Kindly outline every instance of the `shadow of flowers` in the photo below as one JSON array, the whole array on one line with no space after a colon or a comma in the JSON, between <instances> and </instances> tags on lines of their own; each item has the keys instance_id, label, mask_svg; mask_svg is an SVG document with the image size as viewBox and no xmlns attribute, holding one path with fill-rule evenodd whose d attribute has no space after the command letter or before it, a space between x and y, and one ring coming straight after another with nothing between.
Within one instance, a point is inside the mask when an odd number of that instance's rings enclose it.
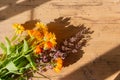
<instances>
[{"instance_id":1,"label":"shadow of flowers","mask_svg":"<svg viewBox=\"0 0 120 80\"><path fill-rule=\"evenodd\" d=\"M59 50L62 52L67 53L64 56L66 57L64 61L64 67L68 66L76 62L77 61L83 56L84 52L82 49L85 45L86 47L87 42L91 39L90 33L91 34L95 31L91 31L90 28L87 28L83 25L75 26L70 24L70 18L58 17L60 18L55 19L54 21L47 24L49 32L52 32L56 34L57 42L58 44L57 45Z\"/></svg>"},{"instance_id":2,"label":"shadow of flowers","mask_svg":"<svg viewBox=\"0 0 120 80\"><path fill-rule=\"evenodd\" d=\"M83 25L75 26L70 24L70 19L72 18L68 17L66 18L62 17L58 17L60 18L54 19L54 21L47 24L48 30L50 32L55 33L57 40L57 46L58 50L59 50L64 53L64 57L65 57L63 65L65 67L71 65L77 61L83 56L84 52L82 49L82 48L86 46L87 42L91 39L91 36L90 35L95 31L91 31L90 28L88 28ZM28 21L23 24L22 25L27 29L34 29L36 22L40 20L31 20L29 21Z\"/></svg>"}]
</instances>

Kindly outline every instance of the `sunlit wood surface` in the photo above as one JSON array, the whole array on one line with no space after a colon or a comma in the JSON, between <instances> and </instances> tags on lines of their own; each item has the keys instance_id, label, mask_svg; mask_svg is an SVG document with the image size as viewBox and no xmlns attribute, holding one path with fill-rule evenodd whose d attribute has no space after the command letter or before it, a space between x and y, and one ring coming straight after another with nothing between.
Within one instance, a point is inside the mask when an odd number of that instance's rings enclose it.
<instances>
[{"instance_id":1,"label":"sunlit wood surface","mask_svg":"<svg viewBox=\"0 0 120 80\"><path fill-rule=\"evenodd\" d=\"M115 80L120 80L120 0L0 0L0 40L4 42L4 37L7 36L12 36L13 31L12 27L11 27L13 23L24 23L31 20L35 20L37 19L47 24L55 21L54 20L54 19L58 19L60 17L72 17L69 21L71 25L77 26L81 24L83 24L87 27L91 28L94 32L95 33L91 34L92 39L89 41L87 46L83 48L84 53L82 57L74 63L67 66L62 69L61 73L56 73L53 71L48 71L43 74L46 74L50 76L52 80ZM59 29L63 26L59 27L61 26L57 27L53 27L53 31L58 31L60 37L58 38L62 39L68 35L67 32L72 33L75 31L68 28L70 27ZM41 79L33 79L36 80L48 80L43 78ZM61 34L60 30L62 30ZM38 76L40 75L35 74Z\"/></svg>"}]
</instances>

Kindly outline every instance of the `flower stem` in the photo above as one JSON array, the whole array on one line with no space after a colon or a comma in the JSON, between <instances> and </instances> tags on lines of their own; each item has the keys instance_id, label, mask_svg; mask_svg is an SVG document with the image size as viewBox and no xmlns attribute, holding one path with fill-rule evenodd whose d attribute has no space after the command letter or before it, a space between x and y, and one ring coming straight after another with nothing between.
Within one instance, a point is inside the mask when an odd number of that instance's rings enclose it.
<instances>
[{"instance_id":1,"label":"flower stem","mask_svg":"<svg viewBox=\"0 0 120 80\"><path fill-rule=\"evenodd\" d=\"M37 71L37 73L45 78L47 78L48 80L52 80L50 78L44 75ZM36 76L36 78L37 78L37 77ZM39 78L39 77L38 76L38 78Z\"/></svg>"}]
</instances>

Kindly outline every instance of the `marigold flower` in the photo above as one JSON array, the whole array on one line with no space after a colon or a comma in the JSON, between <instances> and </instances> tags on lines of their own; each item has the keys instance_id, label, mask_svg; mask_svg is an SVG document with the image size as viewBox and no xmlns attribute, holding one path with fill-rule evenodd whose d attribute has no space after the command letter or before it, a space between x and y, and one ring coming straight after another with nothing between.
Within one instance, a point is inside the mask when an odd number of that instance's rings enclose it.
<instances>
[{"instance_id":1,"label":"marigold flower","mask_svg":"<svg viewBox=\"0 0 120 80\"><path fill-rule=\"evenodd\" d=\"M53 32L53 35L50 31L50 33L46 33L44 39L45 37L46 42L48 40L56 40L55 34Z\"/></svg>"},{"instance_id":2,"label":"marigold flower","mask_svg":"<svg viewBox=\"0 0 120 80\"><path fill-rule=\"evenodd\" d=\"M58 63L62 64L63 62L64 61L60 58L58 58L56 59L57 63Z\"/></svg>"},{"instance_id":3,"label":"marigold flower","mask_svg":"<svg viewBox=\"0 0 120 80\"><path fill-rule=\"evenodd\" d=\"M37 45L34 51L36 54L40 54L42 51L41 47L38 45Z\"/></svg>"},{"instance_id":4,"label":"marigold flower","mask_svg":"<svg viewBox=\"0 0 120 80\"><path fill-rule=\"evenodd\" d=\"M32 35L34 31L32 30L27 30L29 36L33 36Z\"/></svg>"},{"instance_id":5,"label":"marigold flower","mask_svg":"<svg viewBox=\"0 0 120 80\"><path fill-rule=\"evenodd\" d=\"M49 49L55 46L56 44L56 38L54 34L50 33L46 33L44 37L44 41L45 41L44 45L44 49Z\"/></svg>"},{"instance_id":6,"label":"marigold flower","mask_svg":"<svg viewBox=\"0 0 120 80\"><path fill-rule=\"evenodd\" d=\"M57 58L56 61L56 67L55 65L54 69L56 72L60 72L62 68L63 62L61 58Z\"/></svg>"},{"instance_id":7,"label":"marigold flower","mask_svg":"<svg viewBox=\"0 0 120 80\"><path fill-rule=\"evenodd\" d=\"M30 36L35 38L39 40L42 38L42 35L39 31L35 30L28 30L28 35L30 35Z\"/></svg>"},{"instance_id":8,"label":"marigold flower","mask_svg":"<svg viewBox=\"0 0 120 80\"><path fill-rule=\"evenodd\" d=\"M49 41L45 43L44 42L44 47L45 51L47 49L49 49L55 46Z\"/></svg>"},{"instance_id":9,"label":"marigold flower","mask_svg":"<svg viewBox=\"0 0 120 80\"><path fill-rule=\"evenodd\" d=\"M16 31L17 34L21 34L24 30L24 27L20 24L14 24L13 27Z\"/></svg>"},{"instance_id":10,"label":"marigold flower","mask_svg":"<svg viewBox=\"0 0 120 80\"><path fill-rule=\"evenodd\" d=\"M37 27L42 31L44 32L42 33L46 33L48 30L48 29L45 24L41 23L42 22L38 22L36 23L36 27Z\"/></svg>"}]
</instances>

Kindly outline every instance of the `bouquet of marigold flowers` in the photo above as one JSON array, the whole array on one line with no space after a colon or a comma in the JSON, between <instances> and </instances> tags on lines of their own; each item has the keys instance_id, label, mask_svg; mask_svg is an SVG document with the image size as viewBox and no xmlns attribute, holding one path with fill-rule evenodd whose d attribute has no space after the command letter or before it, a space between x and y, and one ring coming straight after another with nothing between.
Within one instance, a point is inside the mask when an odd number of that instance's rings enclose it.
<instances>
[{"instance_id":1,"label":"bouquet of marigold flowers","mask_svg":"<svg viewBox=\"0 0 120 80\"><path fill-rule=\"evenodd\" d=\"M14 24L13 27L15 29L15 33L13 37L11 39L5 38L6 42L6 46L5 44L1 42L0 44L1 50L2 48L2 53L0 57L0 80L25 80L29 78L26 76L26 72L33 72L33 73L37 71L44 71L48 69L52 69L57 72L61 72L59 71L61 70L63 65L63 61L66 57L68 55L71 53L76 53L77 51L86 41L88 36L84 37L82 36L85 35L87 31L84 27L84 29L82 32L78 32L75 36L76 37L71 37L70 39L64 40L62 45L61 45L59 49L56 45L56 37L54 33L48 32L48 29L45 24L41 23L42 22L38 22L34 25L37 26L33 29L25 29L23 25L19 24Z\"/></svg>"}]
</instances>

